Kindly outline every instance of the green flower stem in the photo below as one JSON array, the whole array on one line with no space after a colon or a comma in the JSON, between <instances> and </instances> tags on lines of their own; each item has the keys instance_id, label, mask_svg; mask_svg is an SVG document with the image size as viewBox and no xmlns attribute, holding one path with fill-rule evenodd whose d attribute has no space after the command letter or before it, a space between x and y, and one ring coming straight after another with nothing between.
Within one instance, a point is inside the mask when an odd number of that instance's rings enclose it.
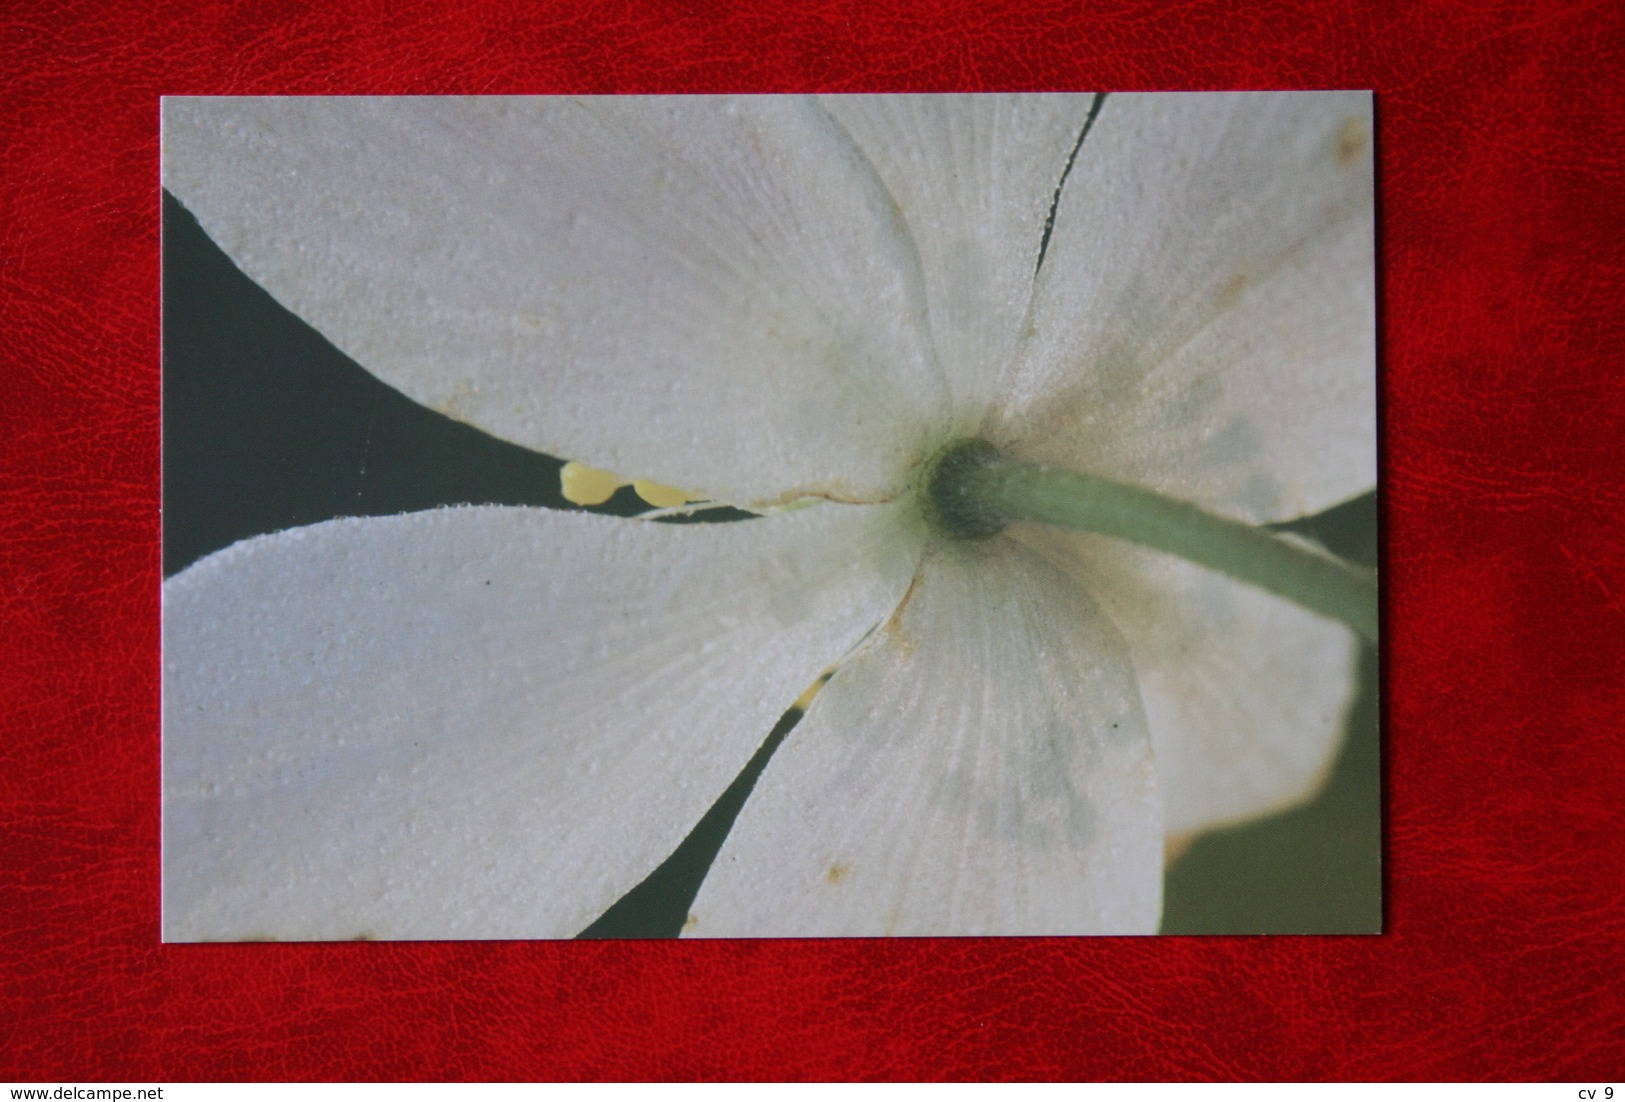
<instances>
[{"instance_id":1,"label":"green flower stem","mask_svg":"<svg viewBox=\"0 0 1625 1102\"><path fill-rule=\"evenodd\" d=\"M1035 521L1127 540L1179 556L1287 599L1315 612L1341 621L1375 644L1378 636L1378 591L1375 573L1264 529L1210 514L1195 506L1136 487L1081 473L1019 463L989 449L977 450L973 462L941 463L938 475L950 474L960 485L953 497L1007 520ZM939 486L933 494L939 498L949 487Z\"/></svg>"}]
</instances>

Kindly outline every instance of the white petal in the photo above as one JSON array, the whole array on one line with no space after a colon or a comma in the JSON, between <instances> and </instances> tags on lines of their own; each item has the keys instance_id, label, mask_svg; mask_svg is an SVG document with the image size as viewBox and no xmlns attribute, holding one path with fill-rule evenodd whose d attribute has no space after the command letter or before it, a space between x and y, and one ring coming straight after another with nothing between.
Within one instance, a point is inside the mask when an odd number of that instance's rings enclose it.
<instances>
[{"instance_id":1,"label":"white petal","mask_svg":"<svg viewBox=\"0 0 1625 1102\"><path fill-rule=\"evenodd\" d=\"M830 112L854 135L903 212L922 259L933 338L954 394L959 433L975 433L997 393L1002 372L1025 326L1046 219L1067 163L1087 119L1093 99L1091 95L900 95L825 97Z\"/></svg>"},{"instance_id":2,"label":"white petal","mask_svg":"<svg viewBox=\"0 0 1625 1102\"><path fill-rule=\"evenodd\" d=\"M792 699L893 607L913 570L913 544L887 507L827 506L745 523L678 526L528 509L460 508L386 518L338 520L234 545L169 580L164 591L164 933L168 940L553 937L575 935L667 855L733 778Z\"/></svg>"},{"instance_id":3,"label":"white petal","mask_svg":"<svg viewBox=\"0 0 1625 1102\"><path fill-rule=\"evenodd\" d=\"M814 101L791 98L454 98L168 99L165 109L164 180L245 272L364 367L422 403L514 442L633 478L644 478L736 503L766 502L806 492L871 502L898 492L946 418L946 391L929 349L919 267L894 205L848 136Z\"/></svg>"},{"instance_id":4,"label":"white petal","mask_svg":"<svg viewBox=\"0 0 1625 1102\"><path fill-rule=\"evenodd\" d=\"M877 639L840 669L775 755L735 823L695 903L689 932L697 936L820 936L1151 933L1159 920L1162 867L1161 814L1140 703L1123 642L1075 584L1037 556L1007 540L980 546L950 546L929 553L916 587Z\"/></svg>"},{"instance_id":5,"label":"white petal","mask_svg":"<svg viewBox=\"0 0 1625 1102\"><path fill-rule=\"evenodd\" d=\"M1268 522L1315 512L1368 489L1375 481L1374 265L1370 95L1364 93L1204 94L1109 96L1079 154L1061 201L1034 308L1034 337L1012 391L1010 439L1020 457L1083 469L1165 492L1239 519Z\"/></svg>"},{"instance_id":6,"label":"white petal","mask_svg":"<svg viewBox=\"0 0 1625 1102\"><path fill-rule=\"evenodd\" d=\"M1023 526L1017 536L1059 564L1084 585L1128 641L1147 714L1169 835L1182 835L1275 812L1312 798L1335 760L1355 687L1357 640L1345 626L1314 615L1289 602L1174 557L1094 536Z\"/></svg>"}]
</instances>

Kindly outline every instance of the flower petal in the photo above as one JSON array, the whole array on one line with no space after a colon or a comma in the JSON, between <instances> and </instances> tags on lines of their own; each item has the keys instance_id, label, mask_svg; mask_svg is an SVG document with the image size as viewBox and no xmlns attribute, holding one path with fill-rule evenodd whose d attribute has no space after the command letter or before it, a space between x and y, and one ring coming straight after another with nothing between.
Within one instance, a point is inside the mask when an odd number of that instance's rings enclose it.
<instances>
[{"instance_id":1,"label":"flower petal","mask_svg":"<svg viewBox=\"0 0 1625 1102\"><path fill-rule=\"evenodd\" d=\"M469 507L383 518L337 520L237 544L175 576L164 591L164 933L169 940L562 937L577 933L660 862L735 776L790 701L893 606L907 584L917 547L891 508L828 506L750 522L680 526L530 509Z\"/></svg>"},{"instance_id":2,"label":"flower petal","mask_svg":"<svg viewBox=\"0 0 1625 1102\"><path fill-rule=\"evenodd\" d=\"M854 136L901 209L920 254L936 351L950 381L960 421L955 434L975 434L996 396L1002 367L1009 360L1026 323L1045 225L1057 188L1091 110L1092 95L916 95L824 97L823 103Z\"/></svg>"},{"instance_id":3,"label":"flower petal","mask_svg":"<svg viewBox=\"0 0 1625 1102\"><path fill-rule=\"evenodd\" d=\"M1314 615L1289 602L1174 557L1095 536L1022 525L1016 536L1068 571L1092 594L1129 643L1147 715L1169 835L1182 835L1283 810L1315 795L1336 758L1356 683L1357 640L1343 625Z\"/></svg>"},{"instance_id":4,"label":"flower petal","mask_svg":"<svg viewBox=\"0 0 1625 1102\"><path fill-rule=\"evenodd\" d=\"M688 931L697 936L819 936L1154 933L1160 915L1163 825L1143 716L1125 646L1077 585L1029 551L1003 540L980 546L956 545L931 551L910 597L866 649L839 669L769 764L734 825L696 900Z\"/></svg>"},{"instance_id":5,"label":"flower petal","mask_svg":"<svg viewBox=\"0 0 1625 1102\"><path fill-rule=\"evenodd\" d=\"M1009 441L1022 459L1074 467L1162 491L1238 519L1273 522L1318 511L1370 488L1375 482L1375 349L1371 108L1368 93L1205 94L1109 96L1067 181L1035 302L1033 340L1011 387Z\"/></svg>"},{"instance_id":6,"label":"flower petal","mask_svg":"<svg viewBox=\"0 0 1625 1102\"><path fill-rule=\"evenodd\" d=\"M170 99L165 102L164 182L250 277L373 373L422 403L506 439L628 478L650 479L737 504L766 503L807 493L871 502L897 494L944 424L947 397L926 333L921 273L895 206L846 134L814 101L791 98L369 98Z\"/></svg>"}]
</instances>

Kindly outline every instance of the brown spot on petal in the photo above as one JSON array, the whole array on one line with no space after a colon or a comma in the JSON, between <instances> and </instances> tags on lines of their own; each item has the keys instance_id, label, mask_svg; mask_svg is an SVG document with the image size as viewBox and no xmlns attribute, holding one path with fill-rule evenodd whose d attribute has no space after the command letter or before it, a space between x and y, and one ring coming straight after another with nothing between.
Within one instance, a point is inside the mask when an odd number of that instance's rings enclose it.
<instances>
[{"instance_id":1,"label":"brown spot on petal","mask_svg":"<svg viewBox=\"0 0 1625 1102\"><path fill-rule=\"evenodd\" d=\"M916 574L894 611L882 626L881 633L898 648L900 656L906 660L912 657L916 649L916 641L903 630L901 622L903 612L915 593L921 577Z\"/></svg>"},{"instance_id":2,"label":"brown spot on petal","mask_svg":"<svg viewBox=\"0 0 1625 1102\"><path fill-rule=\"evenodd\" d=\"M1369 137L1364 120L1358 117L1351 117L1345 123L1338 137L1337 156L1340 167L1349 168L1358 161L1369 145Z\"/></svg>"},{"instance_id":3,"label":"brown spot on petal","mask_svg":"<svg viewBox=\"0 0 1625 1102\"><path fill-rule=\"evenodd\" d=\"M1217 297L1217 306L1220 311L1226 310L1233 306L1248 285L1249 279L1247 272L1239 271L1232 276L1221 288Z\"/></svg>"},{"instance_id":4,"label":"brown spot on petal","mask_svg":"<svg viewBox=\"0 0 1625 1102\"><path fill-rule=\"evenodd\" d=\"M828 869L825 875L826 881L832 886L838 886L846 879L850 871L850 866L843 864L835 864Z\"/></svg>"}]
</instances>

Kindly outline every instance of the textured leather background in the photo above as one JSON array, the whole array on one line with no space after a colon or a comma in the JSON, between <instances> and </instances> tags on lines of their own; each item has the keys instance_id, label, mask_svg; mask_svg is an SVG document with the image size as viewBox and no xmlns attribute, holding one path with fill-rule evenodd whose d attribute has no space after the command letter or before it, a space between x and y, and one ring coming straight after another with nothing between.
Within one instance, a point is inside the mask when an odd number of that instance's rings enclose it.
<instances>
[{"instance_id":1,"label":"textured leather background","mask_svg":"<svg viewBox=\"0 0 1625 1102\"><path fill-rule=\"evenodd\" d=\"M6 329L0 419L0 1078L35 1080L632 1077L1608 1078L1625 1066L1625 738L1625 554L1619 538L1625 463L1625 118L1619 99L1625 7L1568 3L1244 5L998 0L836 0L764 15L762 5L494 3L472 12L421 0L347 4L69 5L17 0L0 28L4 210L0 214L0 287ZM1368 86L1378 89L1386 453L1388 933L1371 938L173 946L157 944L158 245L157 97L163 93L1236 87Z\"/></svg>"}]
</instances>

